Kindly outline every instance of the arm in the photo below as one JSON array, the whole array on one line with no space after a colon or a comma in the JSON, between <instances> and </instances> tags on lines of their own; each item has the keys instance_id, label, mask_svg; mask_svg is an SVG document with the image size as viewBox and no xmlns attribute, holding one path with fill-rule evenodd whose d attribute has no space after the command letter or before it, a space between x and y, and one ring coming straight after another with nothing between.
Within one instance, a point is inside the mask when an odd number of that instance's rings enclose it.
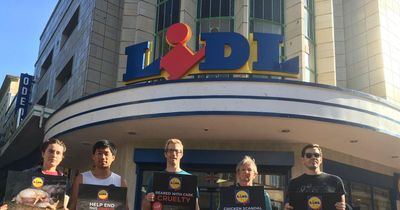
<instances>
[{"instance_id":1,"label":"arm","mask_svg":"<svg viewBox=\"0 0 400 210\"><path fill-rule=\"evenodd\" d=\"M142 210L151 210L151 202L153 202L155 197L155 194L152 192L150 192L146 194L142 201Z\"/></svg>"},{"instance_id":2,"label":"arm","mask_svg":"<svg viewBox=\"0 0 400 210\"><path fill-rule=\"evenodd\" d=\"M8 205L6 204L0 206L0 210L7 210L8 209Z\"/></svg>"},{"instance_id":3,"label":"arm","mask_svg":"<svg viewBox=\"0 0 400 210\"><path fill-rule=\"evenodd\" d=\"M83 181L83 178L81 174L79 174L75 179L73 183L71 196L71 200L69 204L69 209L74 210L76 210L77 200L78 196L79 186Z\"/></svg>"},{"instance_id":4,"label":"arm","mask_svg":"<svg viewBox=\"0 0 400 210\"><path fill-rule=\"evenodd\" d=\"M341 202L337 202L335 205L336 209L339 210L344 210L346 209L345 196L346 195L342 195L341 198Z\"/></svg>"},{"instance_id":5,"label":"arm","mask_svg":"<svg viewBox=\"0 0 400 210\"><path fill-rule=\"evenodd\" d=\"M125 179L121 179L122 181L121 180L121 185L122 187L126 187L127 189L127 183ZM126 197L126 205L125 209L128 210L129 210L128 199L128 197Z\"/></svg>"},{"instance_id":6,"label":"arm","mask_svg":"<svg viewBox=\"0 0 400 210\"><path fill-rule=\"evenodd\" d=\"M266 190L264 190L265 204L266 210L272 210L271 202L268 194Z\"/></svg>"},{"instance_id":7,"label":"arm","mask_svg":"<svg viewBox=\"0 0 400 210\"><path fill-rule=\"evenodd\" d=\"M196 200L196 210L200 210L198 199L197 197Z\"/></svg>"}]
</instances>

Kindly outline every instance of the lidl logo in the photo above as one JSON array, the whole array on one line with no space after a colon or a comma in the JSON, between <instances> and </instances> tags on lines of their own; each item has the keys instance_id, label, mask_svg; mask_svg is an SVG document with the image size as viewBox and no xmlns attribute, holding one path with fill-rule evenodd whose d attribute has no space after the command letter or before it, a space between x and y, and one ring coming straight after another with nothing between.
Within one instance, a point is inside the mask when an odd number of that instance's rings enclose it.
<instances>
[{"instance_id":1,"label":"lidl logo","mask_svg":"<svg viewBox=\"0 0 400 210\"><path fill-rule=\"evenodd\" d=\"M44 178L42 177L33 177L32 180L32 186L36 188L41 188L44 184Z\"/></svg>"},{"instance_id":2,"label":"lidl logo","mask_svg":"<svg viewBox=\"0 0 400 210\"><path fill-rule=\"evenodd\" d=\"M249 40L239 33L227 32L202 33L200 37L201 41L200 44L205 45L196 52L189 48L186 43L191 39L192 32L189 26L183 23L176 23L169 27L166 34L166 40L172 49L162 57L150 63L151 51L151 42L144 42L127 47L125 51L127 58L127 65L126 72L123 76L123 82L131 83L160 78L164 78L170 80L175 80L180 79L187 75L202 74L230 73L251 74L264 74L291 77L297 77L299 72L299 61L298 57L287 60L283 60L280 54L281 49L283 45L283 36L278 34L258 33L249 34Z\"/></svg>"},{"instance_id":3,"label":"lidl logo","mask_svg":"<svg viewBox=\"0 0 400 210\"><path fill-rule=\"evenodd\" d=\"M249 196L249 192L246 190L238 190L235 195L236 201L236 202L241 204L245 204L249 203L250 198Z\"/></svg>"},{"instance_id":4,"label":"lidl logo","mask_svg":"<svg viewBox=\"0 0 400 210\"><path fill-rule=\"evenodd\" d=\"M177 177L172 177L171 179L170 177L169 184L170 189L176 190L180 190L181 188L181 179Z\"/></svg>"},{"instance_id":5,"label":"lidl logo","mask_svg":"<svg viewBox=\"0 0 400 210\"><path fill-rule=\"evenodd\" d=\"M322 205L322 202L320 197L316 196L310 196L308 199L307 204L308 202L309 209L315 210L320 209L321 209Z\"/></svg>"},{"instance_id":6,"label":"lidl logo","mask_svg":"<svg viewBox=\"0 0 400 210\"><path fill-rule=\"evenodd\" d=\"M98 198L101 200L107 200L109 195L108 196L108 192L105 190L100 190L98 193Z\"/></svg>"}]
</instances>

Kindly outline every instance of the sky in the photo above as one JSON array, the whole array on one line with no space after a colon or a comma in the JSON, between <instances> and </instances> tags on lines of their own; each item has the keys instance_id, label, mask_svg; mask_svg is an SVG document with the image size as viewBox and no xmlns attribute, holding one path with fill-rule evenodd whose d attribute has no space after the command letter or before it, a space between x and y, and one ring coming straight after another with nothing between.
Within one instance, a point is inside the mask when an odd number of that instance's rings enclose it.
<instances>
[{"instance_id":1,"label":"sky","mask_svg":"<svg viewBox=\"0 0 400 210\"><path fill-rule=\"evenodd\" d=\"M0 0L0 87L3 82L6 75L8 74L18 76L22 73L28 73L33 75L34 71L34 65L37 59L39 50L40 36L45 27L50 16L58 1L56 0Z\"/></svg>"}]
</instances>

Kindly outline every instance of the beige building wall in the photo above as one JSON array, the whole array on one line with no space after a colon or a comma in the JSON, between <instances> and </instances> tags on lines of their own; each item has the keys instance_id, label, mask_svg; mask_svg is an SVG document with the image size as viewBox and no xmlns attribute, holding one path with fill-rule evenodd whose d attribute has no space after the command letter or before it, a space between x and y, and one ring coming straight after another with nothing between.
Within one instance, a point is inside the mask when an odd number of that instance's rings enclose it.
<instances>
[{"instance_id":1,"label":"beige building wall","mask_svg":"<svg viewBox=\"0 0 400 210\"><path fill-rule=\"evenodd\" d=\"M336 59L338 82L338 87L344 87L365 92L382 97L386 97L385 82L383 71L383 66L381 40L380 29L378 4L378 0L367 0L354 1L334 0L335 33Z\"/></svg>"},{"instance_id":2,"label":"beige building wall","mask_svg":"<svg viewBox=\"0 0 400 210\"><path fill-rule=\"evenodd\" d=\"M301 1L297 0L285 0L284 3L285 8L284 9L284 14L285 26L284 30L285 48L285 54L288 59L298 56L300 61L300 67L299 80L303 80L302 69L304 69L304 55L303 57L304 52L303 39L304 35L302 33L302 11L303 5Z\"/></svg>"},{"instance_id":3,"label":"beige building wall","mask_svg":"<svg viewBox=\"0 0 400 210\"><path fill-rule=\"evenodd\" d=\"M334 26L333 21L333 0L315 0L315 41L316 57L317 83L331 85L336 85L336 74L335 51Z\"/></svg>"},{"instance_id":4,"label":"beige building wall","mask_svg":"<svg viewBox=\"0 0 400 210\"><path fill-rule=\"evenodd\" d=\"M400 103L400 33L400 2L397 0L379 0L379 13L373 15L375 16L380 15L373 20L375 25L377 24L375 19L379 19L380 29L380 40L374 41L375 45L381 44L382 53L380 54L383 58L379 62L375 64L377 69L379 67L384 69L384 76L385 84L381 84L371 87L371 93L378 92L378 93L386 89L386 99ZM378 48L376 45L374 48Z\"/></svg>"}]
</instances>

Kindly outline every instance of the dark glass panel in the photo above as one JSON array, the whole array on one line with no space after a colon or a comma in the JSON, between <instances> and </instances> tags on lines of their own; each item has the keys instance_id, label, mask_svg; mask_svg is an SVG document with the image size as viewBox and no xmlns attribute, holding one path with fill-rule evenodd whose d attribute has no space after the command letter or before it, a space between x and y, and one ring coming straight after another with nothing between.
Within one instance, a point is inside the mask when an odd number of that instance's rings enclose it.
<instances>
[{"instance_id":1,"label":"dark glass panel","mask_svg":"<svg viewBox=\"0 0 400 210\"><path fill-rule=\"evenodd\" d=\"M160 6L159 4L158 11L158 24L157 31L159 31L163 29L164 27L164 8L165 4L161 4Z\"/></svg>"},{"instance_id":2,"label":"dark glass panel","mask_svg":"<svg viewBox=\"0 0 400 210\"><path fill-rule=\"evenodd\" d=\"M273 21L280 23L281 21L281 0L273 0Z\"/></svg>"},{"instance_id":3,"label":"dark glass panel","mask_svg":"<svg viewBox=\"0 0 400 210\"><path fill-rule=\"evenodd\" d=\"M221 16L230 16L230 10L231 6L230 4L230 0L221 0Z\"/></svg>"},{"instance_id":4,"label":"dark glass panel","mask_svg":"<svg viewBox=\"0 0 400 210\"><path fill-rule=\"evenodd\" d=\"M200 0L201 2L201 8L202 6L201 13L201 18L205 18L210 17L210 0Z\"/></svg>"},{"instance_id":5,"label":"dark glass panel","mask_svg":"<svg viewBox=\"0 0 400 210\"><path fill-rule=\"evenodd\" d=\"M173 4L172 19L172 23L177 23L179 22L180 6L180 0L173 0Z\"/></svg>"},{"instance_id":6,"label":"dark glass panel","mask_svg":"<svg viewBox=\"0 0 400 210\"><path fill-rule=\"evenodd\" d=\"M211 0L211 17L216 17L220 16L220 0Z\"/></svg>"},{"instance_id":7,"label":"dark glass panel","mask_svg":"<svg viewBox=\"0 0 400 210\"><path fill-rule=\"evenodd\" d=\"M273 15L272 6L272 0L265 0L264 3L264 19L268 20L272 20L272 13Z\"/></svg>"},{"instance_id":8,"label":"dark glass panel","mask_svg":"<svg viewBox=\"0 0 400 210\"><path fill-rule=\"evenodd\" d=\"M165 28L169 27L171 25L172 21L172 13L171 15L172 11L172 0L168 0L166 3L165 10Z\"/></svg>"},{"instance_id":9,"label":"dark glass panel","mask_svg":"<svg viewBox=\"0 0 400 210\"><path fill-rule=\"evenodd\" d=\"M263 17L263 0L256 0L254 1L255 3L255 8L254 6L255 12L255 16L253 17L262 19Z\"/></svg>"}]
</instances>

